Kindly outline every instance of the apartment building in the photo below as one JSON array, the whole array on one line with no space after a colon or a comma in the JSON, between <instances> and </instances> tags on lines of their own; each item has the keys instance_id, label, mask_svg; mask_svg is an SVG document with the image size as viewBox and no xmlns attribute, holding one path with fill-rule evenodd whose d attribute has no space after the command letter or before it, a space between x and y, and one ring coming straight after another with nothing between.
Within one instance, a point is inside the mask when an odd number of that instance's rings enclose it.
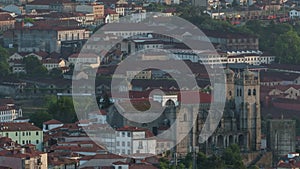
<instances>
[{"instance_id":1,"label":"apartment building","mask_svg":"<svg viewBox=\"0 0 300 169\"><path fill-rule=\"evenodd\" d=\"M19 123L11 122L7 122L5 123L0 123L0 136L4 137L8 137L18 144L22 145L31 144L35 145L36 149L40 150L41 151L42 150L43 134L42 130L34 125L30 123L24 123L26 122Z\"/></svg>"}]
</instances>

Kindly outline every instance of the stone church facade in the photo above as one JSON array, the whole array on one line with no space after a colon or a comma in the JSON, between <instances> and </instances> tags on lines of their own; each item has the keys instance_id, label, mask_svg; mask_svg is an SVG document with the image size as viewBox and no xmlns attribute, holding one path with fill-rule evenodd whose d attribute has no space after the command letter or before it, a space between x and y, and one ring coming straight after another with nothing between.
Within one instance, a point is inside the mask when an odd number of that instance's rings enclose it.
<instances>
[{"instance_id":1,"label":"stone church facade","mask_svg":"<svg viewBox=\"0 0 300 169\"><path fill-rule=\"evenodd\" d=\"M172 100L168 100L164 106L164 111L159 118L149 123L136 123L124 118L116 111L110 111L108 119L113 119L110 124L117 127L126 126L134 126L142 128L146 128L153 132L155 135L160 133L159 126L166 126L170 127L174 124L176 125L173 134L168 137L178 144L174 147L173 151L176 152L178 157L183 156L192 151L201 151L208 154L215 153L219 153L232 144L238 144L242 150L247 152L260 150L261 146L261 126L260 95L260 82L259 75L252 72L247 69L240 73L235 73L228 68L225 69L226 79L226 102L224 112L216 130L209 136L204 143L199 143L199 136L207 118L210 106L210 103L202 103L198 106L191 104L186 104L183 106L180 104L175 104ZM198 105L200 103L193 103Z\"/></svg>"},{"instance_id":2,"label":"stone church facade","mask_svg":"<svg viewBox=\"0 0 300 169\"><path fill-rule=\"evenodd\" d=\"M252 72L247 69L240 73L234 73L231 69L225 69L226 79L226 103L222 118L218 125L218 126L214 133L208 138L206 142L200 145L200 151L204 150L205 152L210 153L217 153L221 151L225 148L232 144L238 144L242 151L255 151L260 150L261 146L261 127L260 94L260 84L259 76L253 72ZM207 111L200 111L198 118L198 127L200 132L208 114Z\"/></svg>"}]
</instances>

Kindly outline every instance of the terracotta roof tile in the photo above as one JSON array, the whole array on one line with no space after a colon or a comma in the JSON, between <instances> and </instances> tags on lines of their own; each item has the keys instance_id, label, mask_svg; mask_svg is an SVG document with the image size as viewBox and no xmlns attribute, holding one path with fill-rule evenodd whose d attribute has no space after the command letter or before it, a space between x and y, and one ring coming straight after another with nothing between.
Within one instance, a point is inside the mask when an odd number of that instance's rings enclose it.
<instances>
[{"instance_id":1,"label":"terracotta roof tile","mask_svg":"<svg viewBox=\"0 0 300 169\"><path fill-rule=\"evenodd\" d=\"M0 13L0 21L5 21L14 20L14 19L10 14L6 13Z\"/></svg>"},{"instance_id":2,"label":"terracotta roof tile","mask_svg":"<svg viewBox=\"0 0 300 169\"><path fill-rule=\"evenodd\" d=\"M6 122L8 123L0 123L0 130L3 131L41 131L41 129L36 126L32 125L34 124L24 122L18 123L10 122Z\"/></svg>"},{"instance_id":3,"label":"terracotta roof tile","mask_svg":"<svg viewBox=\"0 0 300 169\"><path fill-rule=\"evenodd\" d=\"M42 124L49 124L47 125L52 124L63 124L63 123L57 120L53 119L48 121L47 121Z\"/></svg>"}]
</instances>

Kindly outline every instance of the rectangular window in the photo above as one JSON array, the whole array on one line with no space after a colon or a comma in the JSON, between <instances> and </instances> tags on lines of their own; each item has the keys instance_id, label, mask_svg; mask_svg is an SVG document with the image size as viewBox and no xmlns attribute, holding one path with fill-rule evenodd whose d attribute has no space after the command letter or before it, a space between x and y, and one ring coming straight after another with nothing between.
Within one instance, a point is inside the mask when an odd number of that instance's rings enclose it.
<instances>
[{"instance_id":1,"label":"rectangular window","mask_svg":"<svg viewBox=\"0 0 300 169\"><path fill-rule=\"evenodd\" d=\"M139 144L138 149L143 149L143 142L141 141L139 141Z\"/></svg>"}]
</instances>

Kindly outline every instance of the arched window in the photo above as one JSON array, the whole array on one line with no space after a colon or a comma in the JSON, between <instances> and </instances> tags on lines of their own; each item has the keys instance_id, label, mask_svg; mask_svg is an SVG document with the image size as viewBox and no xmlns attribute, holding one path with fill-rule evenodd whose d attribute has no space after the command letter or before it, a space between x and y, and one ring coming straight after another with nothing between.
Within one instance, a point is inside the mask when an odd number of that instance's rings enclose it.
<instances>
[{"instance_id":1,"label":"arched window","mask_svg":"<svg viewBox=\"0 0 300 169\"><path fill-rule=\"evenodd\" d=\"M239 93L241 97L242 95L242 90L241 88L239 92L241 93Z\"/></svg>"},{"instance_id":2,"label":"arched window","mask_svg":"<svg viewBox=\"0 0 300 169\"><path fill-rule=\"evenodd\" d=\"M239 96L239 89L237 89L237 96Z\"/></svg>"},{"instance_id":3,"label":"arched window","mask_svg":"<svg viewBox=\"0 0 300 169\"><path fill-rule=\"evenodd\" d=\"M256 96L256 89L253 89L253 95Z\"/></svg>"},{"instance_id":4,"label":"arched window","mask_svg":"<svg viewBox=\"0 0 300 169\"><path fill-rule=\"evenodd\" d=\"M251 89L248 89L248 96L251 96Z\"/></svg>"},{"instance_id":5,"label":"arched window","mask_svg":"<svg viewBox=\"0 0 300 169\"><path fill-rule=\"evenodd\" d=\"M182 120L187 121L187 116L188 115L184 114L184 119Z\"/></svg>"},{"instance_id":6,"label":"arched window","mask_svg":"<svg viewBox=\"0 0 300 169\"><path fill-rule=\"evenodd\" d=\"M232 96L232 91L229 91L229 96Z\"/></svg>"}]
</instances>

